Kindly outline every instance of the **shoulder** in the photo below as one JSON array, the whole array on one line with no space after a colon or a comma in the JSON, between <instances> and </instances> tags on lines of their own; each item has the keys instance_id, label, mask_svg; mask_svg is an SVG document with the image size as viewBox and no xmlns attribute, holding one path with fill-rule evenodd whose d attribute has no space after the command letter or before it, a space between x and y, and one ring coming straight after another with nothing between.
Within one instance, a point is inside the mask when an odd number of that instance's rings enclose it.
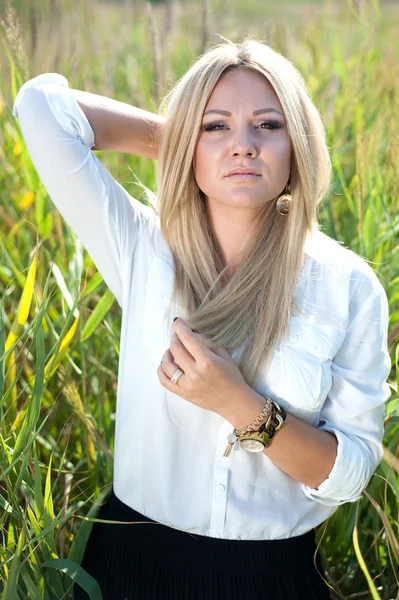
<instances>
[{"instance_id":1,"label":"shoulder","mask_svg":"<svg viewBox=\"0 0 399 600\"><path fill-rule=\"evenodd\" d=\"M150 199L149 197L150 205L142 205L143 212L147 218L145 225L145 234L144 238L148 241L152 251L152 254L166 262L174 269L174 264L171 250L166 240L161 227L159 215L157 211L157 199L154 194Z\"/></svg>"},{"instance_id":2,"label":"shoulder","mask_svg":"<svg viewBox=\"0 0 399 600\"><path fill-rule=\"evenodd\" d=\"M343 284L346 282L351 290L351 296L360 294L366 298L368 294L379 294L384 289L371 265L357 253L344 246L344 244L328 236L320 230L315 230L306 242L305 252L307 256L311 258L315 269L326 277L330 276L339 283Z\"/></svg>"}]
</instances>

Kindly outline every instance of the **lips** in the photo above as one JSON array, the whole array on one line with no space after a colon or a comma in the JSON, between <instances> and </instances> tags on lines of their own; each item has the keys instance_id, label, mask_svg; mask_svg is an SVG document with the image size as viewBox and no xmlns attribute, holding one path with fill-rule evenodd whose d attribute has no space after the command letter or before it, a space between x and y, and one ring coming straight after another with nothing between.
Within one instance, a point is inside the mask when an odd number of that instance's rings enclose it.
<instances>
[{"instance_id":1,"label":"lips","mask_svg":"<svg viewBox=\"0 0 399 600\"><path fill-rule=\"evenodd\" d=\"M231 170L226 174L226 178L234 175L247 175L260 176L260 174L256 169L248 168L235 168Z\"/></svg>"},{"instance_id":2,"label":"lips","mask_svg":"<svg viewBox=\"0 0 399 600\"><path fill-rule=\"evenodd\" d=\"M232 183L233 181L242 183L251 181L254 182L261 178L261 176L260 175L252 174L235 173L225 178L230 180Z\"/></svg>"}]
</instances>

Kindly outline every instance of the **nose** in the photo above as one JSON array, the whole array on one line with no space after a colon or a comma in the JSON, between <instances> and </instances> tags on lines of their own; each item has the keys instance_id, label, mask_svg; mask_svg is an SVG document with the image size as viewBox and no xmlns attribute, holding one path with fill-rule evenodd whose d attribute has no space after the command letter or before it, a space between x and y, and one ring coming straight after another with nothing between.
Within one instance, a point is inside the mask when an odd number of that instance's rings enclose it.
<instances>
[{"instance_id":1,"label":"nose","mask_svg":"<svg viewBox=\"0 0 399 600\"><path fill-rule=\"evenodd\" d=\"M233 156L239 155L244 156L256 156L257 152L256 145L248 128L244 127L236 130L236 134L233 136L231 148L231 152Z\"/></svg>"}]
</instances>

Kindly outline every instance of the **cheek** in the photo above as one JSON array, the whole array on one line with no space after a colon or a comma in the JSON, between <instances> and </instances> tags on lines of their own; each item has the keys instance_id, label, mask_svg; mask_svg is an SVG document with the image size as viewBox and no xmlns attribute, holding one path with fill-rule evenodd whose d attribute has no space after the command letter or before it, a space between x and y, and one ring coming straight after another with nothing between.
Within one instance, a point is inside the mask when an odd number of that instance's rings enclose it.
<instances>
[{"instance_id":1,"label":"cheek","mask_svg":"<svg viewBox=\"0 0 399 600\"><path fill-rule=\"evenodd\" d=\"M278 148L280 157L283 162L284 160L286 164L289 164L291 160L292 150L291 141L287 138L283 138L280 143Z\"/></svg>"},{"instance_id":2,"label":"cheek","mask_svg":"<svg viewBox=\"0 0 399 600\"><path fill-rule=\"evenodd\" d=\"M205 193L205 189L209 184L212 178L212 169L210 169L210 165L214 164L213 154L211 149L207 148L206 145L199 143L196 149L193 160L193 164L194 174L198 185L201 190Z\"/></svg>"},{"instance_id":3,"label":"cheek","mask_svg":"<svg viewBox=\"0 0 399 600\"><path fill-rule=\"evenodd\" d=\"M262 157L265 163L268 164L272 172L276 175L283 173L290 169L291 162L292 150L290 142L284 139L276 140L273 145L265 146L262 152Z\"/></svg>"},{"instance_id":4,"label":"cheek","mask_svg":"<svg viewBox=\"0 0 399 600\"><path fill-rule=\"evenodd\" d=\"M205 153L202 144L199 142L196 147L195 150L193 158L193 168L195 177L201 177L201 172L203 171L205 159Z\"/></svg>"},{"instance_id":5,"label":"cheek","mask_svg":"<svg viewBox=\"0 0 399 600\"><path fill-rule=\"evenodd\" d=\"M196 170L201 170L203 167L207 153L203 143L199 142L197 145L196 150L194 154L194 162Z\"/></svg>"}]
</instances>

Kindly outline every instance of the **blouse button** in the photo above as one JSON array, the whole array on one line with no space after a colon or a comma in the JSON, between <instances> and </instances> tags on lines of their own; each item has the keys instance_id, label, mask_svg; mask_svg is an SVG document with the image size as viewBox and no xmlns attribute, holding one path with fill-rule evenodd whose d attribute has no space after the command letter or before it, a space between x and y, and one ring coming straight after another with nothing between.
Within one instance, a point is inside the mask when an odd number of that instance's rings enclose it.
<instances>
[{"instance_id":1,"label":"blouse button","mask_svg":"<svg viewBox=\"0 0 399 600\"><path fill-rule=\"evenodd\" d=\"M223 484L219 484L217 489L218 489L219 492L224 492L225 490L225 486Z\"/></svg>"}]
</instances>

